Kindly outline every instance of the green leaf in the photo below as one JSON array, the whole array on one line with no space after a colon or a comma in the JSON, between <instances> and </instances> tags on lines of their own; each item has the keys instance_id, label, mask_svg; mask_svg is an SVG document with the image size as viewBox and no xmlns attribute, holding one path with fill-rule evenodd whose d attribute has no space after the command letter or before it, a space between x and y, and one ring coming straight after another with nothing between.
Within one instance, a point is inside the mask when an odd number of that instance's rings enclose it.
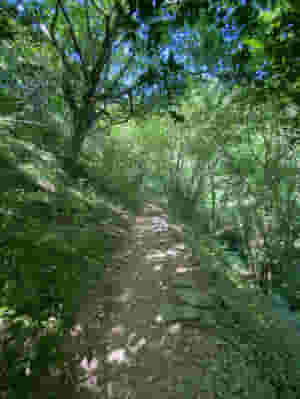
<instances>
[{"instance_id":1,"label":"green leaf","mask_svg":"<svg viewBox=\"0 0 300 399\"><path fill-rule=\"evenodd\" d=\"M179 288L185 288L183 287L189 288L193 288L195 284L193 280L188 278L179 278L175 279L173 284L176 289Z\"/></svg>"},{"instance_id":2,"label":"green leaf","mask_svg":"<svg viewBox=\"0 0 300 399\"><path fill-rule=\"evenodd\" d=\"M178 315L176 311L176 308L174 304L166 303L164 304L162 304L160 308L160 312L162 315L164 320L168 322L176 321Z\"/></svg>"},{"instance_id":3,"label":"green leaf","mask_svg":"<svg viewBox=\"0 0 300 399\"><path fill-rule=\"evenodd\" d=\"M190 305L197 307L204 308L213 308L215 305L215 301L213 297L212 297L208 294L199 292L199 290L195 289L191 289L185 288L187 289L178 289L176 290L176 294L185 302Z\"/></svg>"},{"instance_id":4,"label":"green leaf","mask_svg":"<svg viewBox=\"0 0 300 399\"><path fill-rule=\"evenodd\" d=\"M249 46L255 49L264 48L264 46L263 42L257 39L251 38L244 40L244 43Z\"/></svg>"},{"instance_id":5,"label":"green leaf","mask_svg":"<svg viewBox=\"0 0 300 399\"><path fill-rule=\"evenodd\" d=\"M201 311L198 308L186 305L182 305L184 306L177 307L176 310L177 315L180 320L195 320L199 319L201 315Z\"/></svg>"},{"instance_id":6,"label":"green leaf","mask_svg":"<svg viewBox=\"0 0 300 399\"><path fill-rule=\"evenodd\" d=\"M19 98L12 96L6 96L2 94L0 94L0 114L5 115L7 115L13 113L17 111L20 100Z\"/></svg>"},{"instance_id":7,"label":"green leaf","mask_svg":"<svg viewBox=\"0 0 300 399\"><path fill-rule=\"evenodd\" d=\"M7 311L10 309L7 307L1 307L0 309L0 325L1 327L1 322L2 322L1 318L7 314Z\"/></svg>"}]
</instances>

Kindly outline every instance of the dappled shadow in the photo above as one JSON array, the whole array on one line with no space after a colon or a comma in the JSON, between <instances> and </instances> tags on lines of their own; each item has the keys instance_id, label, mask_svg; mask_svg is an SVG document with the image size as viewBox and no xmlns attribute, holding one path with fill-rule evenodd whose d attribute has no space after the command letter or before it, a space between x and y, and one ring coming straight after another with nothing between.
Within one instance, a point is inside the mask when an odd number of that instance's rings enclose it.
<instances>
[{"instance_id":1,"label":"dappled shadow","mask_svg":"<svg viewBox=\"0 0 300 399\"><path fill-rule=\"evenodd\" d=\"M117 399L152 398L180 398L184 397L204 399L213 397L211 392L206 392L197 383L201 375L205 374L205 368L201 366L201 360L213 355L216 350L215 341L211 340L207 331L201 331L197 328L185 327L179 322L167 324L161 311L161 305L176 301L176 293L172 285L173 277L179 274L192 275L193 269L190 250L183 244L182 227L169 225L167 217L159 207L149 204L142 215L137 217L124 243L116 253L112 264L107 269L105 279L99 282L93 292L89 292L78 313L77 321L64 345L64 352L77 355L74 383L75 387L72 398L105 398ZM207 283L206 275L200 273L203 289Z\"/></svg>"}]
</instances>

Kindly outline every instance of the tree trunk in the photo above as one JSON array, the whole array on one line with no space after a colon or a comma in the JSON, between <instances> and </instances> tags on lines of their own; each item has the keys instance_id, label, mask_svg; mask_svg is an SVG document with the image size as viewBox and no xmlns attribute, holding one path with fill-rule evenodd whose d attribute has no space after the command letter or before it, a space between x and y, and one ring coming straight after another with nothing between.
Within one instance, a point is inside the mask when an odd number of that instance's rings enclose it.
<instances>
[{"instance_id":1,"label":"tree trunk","mask_svg":"<svg viewBox=\"0 0 300 399\"><path fill-rule=\"evenodd\" d=\"M82 128L80 129L76 129L72 137L71 142L71 158L74 163L75 163L78 161L83 145L85 139L88 131Z\"/></svg>"},{"instance_id":2,"label":"tree trunk","mask_svg":"<svg viewBox=\"0 0 300 399\"><path fill-rule=\"evenodd\" d=\"M74 125L74 130L71 139L70 146L67 150L63 159L63 167L65 171L75 178L79 177L78 168L78 162L84 142L88 132L88 129L81 128L81 130L78 125L77 129Z\"/></svg>"},{"instance_id":3,"label":"tree trunk","mask_svg":"<svg viewBox=\"0 0 300 399\"><path fill-rule=\"evenodd\" d=\"M85 140L90 130L93 126L97 118L96 117L95 106L91 104L86 104L80 109L74 117L74 131L71 140L71 144L70 153L68 157L68 161L71 167L75 167L76 164L79 159L82 148Z\"/></svg>"}]
</instances>

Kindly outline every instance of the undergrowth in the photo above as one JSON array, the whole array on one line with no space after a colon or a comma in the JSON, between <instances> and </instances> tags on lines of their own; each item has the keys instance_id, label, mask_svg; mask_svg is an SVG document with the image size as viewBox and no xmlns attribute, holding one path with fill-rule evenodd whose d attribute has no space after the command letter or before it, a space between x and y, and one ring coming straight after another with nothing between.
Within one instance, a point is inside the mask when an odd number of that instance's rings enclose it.
<instances>
[{"instance_id":1,"label":"undergrowth","mask_svg":"<svg viewBox=\"0 0 300 399\"><path fill-rule=\"evenodd\" d=\"M205 380L187 381L187 386L195 385L214 394L216 398L298 398L300 390L300 375L298 365L300 361L299 282L299 251L297 243L299 239L299 158L297 148L288 146L288 136L294 134L290 114L278 99L270 98L263 104L255 104L255 90L239 90L231 95L218 97L213 89L196 98L192 96L192 104L183 104L182 109L188 120L179 126L169 125L170 130L175 129L178 134L177 141L169 151L176 155L163 165L165 172L159 171L167 177L162 192L170 216L184 224L186 236L201 269L205 269L211 277L211 285L207 294L201 293L193 281L175 280L176 292L183 302L182 306L168 306L164 309L167 320L193 324L216 330L219 350L215 358L206 363L207 375ZM293 118L298 118L299 114L295 111Z\"/></svg>"},{"instance_id":2,"label":"undergrowth","mask_svg":"<svg viewBox=\"0 0 300 399\"><path fill-rule=\"evenodd\" d=\"M213 393L214 397L222 399L235 398L263 398L267 396L274 399L289 398L295 399L299 397L300 385L300 374L298 366L300 359L300 333L299 322L296 317L288 318L284 306L281 311L274 304L273 298L265 295L256 289L237 286L236 282L230 279L227 272L227 267L217 253L218 249L209 239L195 240L188 231L185 237L192 249L199 268L207 273L209 277L209 284L208 291L203 293L197 286L197 281L179 277L173 281L179 300L178 304L162 305L162 312L167 322L180 322L188 327L192 322L192 326L211 331L210 338L217 346L216 355L207 359L199 360L199 367L206 369L205 376L185 382L185 391L191 393L200 391Z\"/></svg>"},{"instance_id":3,"label":"undergrowth","mask_svg":"<svg viewBox=\"0 0 300 399\"><path fill-rule=\"evenodd\" d=\"M103 277L106 265L110 264L113 253L120 245L122 238L119 227L126 233L129 226L129 220L123 217L124 207L130 208L133 213L141 204L142 200L137 200L138 184L120 177L122 185L118 186L113 168L104 170L100 162L87 156L77 164L76 177L68 175L54 155L22 140L3 134L0 144L0 156L2 189L0 197L0 212L1 236L0 257L1 261L0 284L1 295L0 308L1 335L0 342L0 397L30 399L42 376L59 375L63 385L73 383L68 366L74 361L60 350L63 341L73 325L82 299L91 288ZM125 174L123 163L121 170Z\"/></svg>"}]
</instances>

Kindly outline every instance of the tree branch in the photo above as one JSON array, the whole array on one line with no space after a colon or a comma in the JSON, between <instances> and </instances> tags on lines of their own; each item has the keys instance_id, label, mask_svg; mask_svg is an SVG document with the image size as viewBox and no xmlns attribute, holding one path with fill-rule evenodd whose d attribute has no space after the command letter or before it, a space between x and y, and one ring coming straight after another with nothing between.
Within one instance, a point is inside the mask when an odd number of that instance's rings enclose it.
<instances>
[{"instance_id":1,"label":"tree branch","mask_svg":"<svg viewBox=\"0 0 300 399\"><path fill-rule=\"evenodd\" d=\"M59 7L58 0L56 4L55 10L55 14L51 23L49 31L51 39L51 42L56 49L61 59L65 69L70 75L76 77L73 69L64 50L60 46L56 39L55 32L58 18L59 14ZM67 102L70 106L73 113L76 113L78 109L74 96L73 90L68 79L63 80L62 88L64 93L64 97Z\"/></svg>"},{"instance_id":2,"label":"tree branch","mask_svg":"<svg viewBox=\"0 0 300 399\"><path fill-rule=\"evenodd\" d=\"M91 0L91 2L94 7L97 11L103 15L105 14L105 13L104 9L99 7L96 3L95 0Z\"/></svg>"},{"instance_id":3,"label":"tree branch","mask_svg":"<svg viewBox=\"0 0 300 399\"><path fill-rule=\"evenodd\" d=\"M111 16L104 16L105 24L105 35L102 46L102 50L91 73L91 86L87 94L87 98L92 97L96 90L97 85L100 79L100 75L103 70L104 66L108 63L111 57L112 47L112 42L111 38L112 34L109 24L110 26Z\"/></svg>"},{"instance_id":4,"label":"tree branch","mask_svg":"<svg viewBox=\"0 0 300 399\"><path fill-rule=\"evenodd\" d=\"M91 74L91 86L89 90L86 94L87 98L93 97L96 91L98 83L99 83L101 74L104 70L105 66L110 64L112 55L113 42L118 31L119 26L120 22L122 16L118 12L113 23L112 28L110 25L112 22L113 11L108 15L104 15L105 30L105 34L103 42L101 54L99 54L98 58Z\"/></svg>"},{"instance_id":5,"label":"tree branch","mask_svg":"<svg viewBox=\"0 0 300 399\"><path fill-rule=\"evenodd\" d=\"M72 22L67 12L62 3L62 0L58 0L57 4L58 4L62 11L65 19L69 25L70 33L74 47L79 56L81 63L82 71L84 76L87 82L89 78L84 58L82 54L81 48L80 48Z\"/></svg>"},{"instance_id":6,"label":"tree branch","mask_svg":"<svg viewBox=\"0 0 300 399\"><path fill-rule=\"evenodd\" d=\"M85 12L86 20L86 25L87 33L87 37L90 42L92 42L93 38L91 31L90 21L89 10L89 0L84 0L85 9L86 13Z\"/></svg>"},{"instance_id":7,"label":"tree branch","mask_svg":"<svg viewBox=\"0 0 300 399\"><path fill-rule=\"evenodd\" d=\"M65 52L64 51L60 46L55 36L55 31L59 13L58 3L56 3L55 14L51 23L49 31L52 43L57 50L62 60L63 64L65 68L70 74L74 75L74 72L69 62Z\"/></svg>"},{"instance_id":8,"label":"tree branch","mask_svg":"<svg viewBox=\"0 0 300 399\"><path fill-rule=\"evenodd\" d=\"M93 97L97 100L103 101L110 100L111 102L115 99L121 100L120 99L120 98L126 95L129 95L132 91L138 87L139 83L139 81L137 81L130 87L125 89L118 92L119 93L114 94L111 92L108 94L104 93Z\"/></svg>"},{"instance_id":9,"label":"tree branch","mask_svg":"<svg viewBox=\"0 0 300 399\"><path fill-rule=\"evenodd\" d=\"M129 94L128 92L128 96L129 110L132 115L134 111L134 105L132 91Z\"/></svg>"}]
</instances>

